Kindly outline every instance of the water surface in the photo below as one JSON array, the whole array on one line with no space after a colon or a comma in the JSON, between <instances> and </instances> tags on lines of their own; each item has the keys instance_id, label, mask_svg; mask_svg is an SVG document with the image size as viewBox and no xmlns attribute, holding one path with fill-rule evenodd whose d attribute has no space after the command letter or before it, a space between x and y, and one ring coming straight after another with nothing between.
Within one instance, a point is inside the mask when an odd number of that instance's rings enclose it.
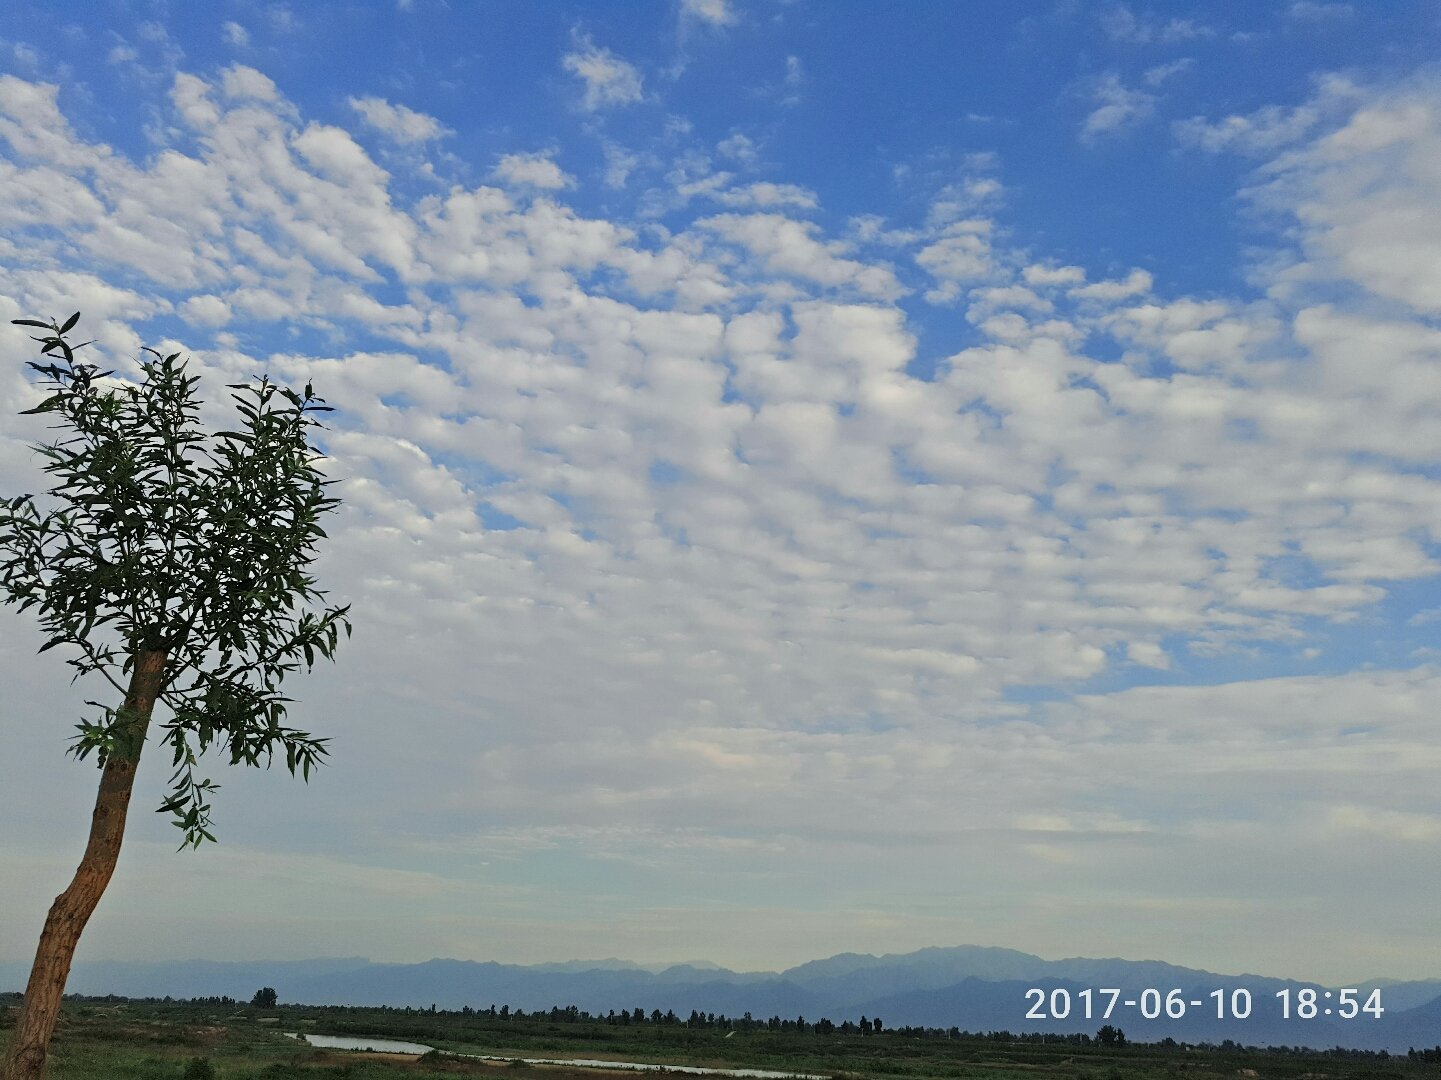
<instances>
[{"instance_id":1,"label":"water surface","mask_svg":"<svg viewBox=\"0 0 1441 1080\"><path fill-rule=\"evenodd\" d=\"M424 1054L435 1048L422 1044L397 1040L359 1036L345 1036L341 1037L304 1033L287 1033L289 1036L300 1039L320 1048L355 1050L372 1050L377 1052L403 1054Z\"/></svg>"}]
</instances>

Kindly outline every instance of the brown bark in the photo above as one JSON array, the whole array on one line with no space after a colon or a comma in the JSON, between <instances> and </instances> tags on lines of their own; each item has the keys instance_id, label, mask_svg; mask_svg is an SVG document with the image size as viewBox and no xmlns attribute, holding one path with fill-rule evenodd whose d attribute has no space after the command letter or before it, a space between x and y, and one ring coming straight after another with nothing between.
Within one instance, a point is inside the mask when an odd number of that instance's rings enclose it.
<instances>
[{"instance_id":1,"label":"brown bark","mask_svg":"<svg viewBox=\"0 0 1441 1080\"><path fill-rule=\"evenodd\" d=\"M119 723L127 726L129 753L111 753L103 768L86 849L70 886L56 898L47 916L6 1061L5 1080L43 1080L47 1066L48 1045L57 1020L65 986L80 936L113 874L119 856L135 774L152 711L164 681L165 651L138 651Z\"/></svg>"}]
</instances>

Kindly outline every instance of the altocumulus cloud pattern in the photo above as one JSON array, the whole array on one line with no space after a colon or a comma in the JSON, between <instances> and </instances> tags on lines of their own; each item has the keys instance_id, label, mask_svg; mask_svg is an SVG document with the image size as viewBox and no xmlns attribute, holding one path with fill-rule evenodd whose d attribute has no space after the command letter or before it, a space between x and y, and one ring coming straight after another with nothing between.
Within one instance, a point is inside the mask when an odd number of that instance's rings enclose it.
<instances>
[{"instance_id":1,"label":"altocumulus cloud pattern","mask_svg":"<svg viewBox=\"0 0 1441 1080\"><path fill-rule=\"evenodd\" d=\"M257 57L175 67L145 85L146 140L104 131L74 79L21 70L0 79L0 319L82 310L96 362L122 369L143 343L190 354L214 425L227 426L222 386L268 371L340 406L322 440L343 503L319 574L356 617L351 651L303 691L306 725L336 735L336 765L309 793L229 776L216 813L237 841L204 855L216 878L256 874L297 910L331 910L308 952L363 951L489 957L501 940L645 957L740 948L715 959L762 964L779 942L803 942L802 960L876 933L896 947L967 940L1064 951L1078 921L1099 920L1095 947L1238 968L1280 934L1300 952L1351 927L1335 963L1382 968L1429 919L1420 884L1441 832L1435 793L1441 682L1419 640L1434 617L1441 430L1440 90L1434 76L1317 80L1305 101L1174 122L1165 153L1254 162L1233 206L1266 232L1245 289L1190 291L1160 265L1096 271L1049 253L1010 217L1003 161L971 154L914 214L822 215L827 193L764 170L762 134L733 132L712 146L673 123L669 157L605 133L606 116L655 107L671 76L629 61L592 26L563 39L545 71L602 148L596 169L568 165L566 148L522 140L489 160L470 160L449 119L340 82L327 109L291 99ZM59 725L4 734L34 770L0 786L0 805L34 837L0 854L3 905L39 911L63 830L44 794L89 782L59 760ZM1080 154L1155 118L1181 64L1083 87L1073 136ZM39 400L20 367L26 338L7 326L0 338L0 472L6 493L42 488L35 424L14 415ZM31 655L29 627L9 613L0 623L0 669L26 714L66 718L84 697ZM690 54L744 30L740 9L718 1L682 5ZM1209 40L1199 29L1135 16L1103 27L1127 49ZM138 878L187 881L159 824L128 853ZM764 88L775 111L818 92L794 55ZM138 891L95 932L149 939ZM1184 923L1213 951L1177 955L1173 929ZM230 24L236 51L260 31Z\"/></svg>"}]
</instances>

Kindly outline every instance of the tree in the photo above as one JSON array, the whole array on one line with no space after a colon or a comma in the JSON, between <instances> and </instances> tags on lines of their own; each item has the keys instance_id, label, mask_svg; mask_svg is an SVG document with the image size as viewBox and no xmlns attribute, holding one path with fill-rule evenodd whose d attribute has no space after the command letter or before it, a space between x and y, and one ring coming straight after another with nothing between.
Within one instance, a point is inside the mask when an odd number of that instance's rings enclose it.
<instances>
[{"instance_id":1,"label":"tree","mask_svg":"<svg viewBox=\"0 0 1441 1080\"><path fill-rule=\"evenodd\" d=\"M47 1050L77 942L116 869L135 774L157 702L172 712L158 739L173 750L171 790L159 810L173 815L185 848L212 839L209 798L218 785L196 777L197 758L214 745L234 764L269 765L279 749L290 772L306 777L326 754L325 740L283 725L287 708L278 687L302 656L309 671L317 653L331 659L340 626L350 635L349 606L315 612L296 605L323 597L306 571L323 531L317 521L340 503L328 495L306 436L324 407L307 384L303 394L261 380L231 386L244 429L207 436L197 429L196 383L177 354L141 357L142 382L115 386L100 381L115 373L78 361L68 339L79 313L64 321L14 320L43 332L34 338L49 363L30 363L54 392L28 413L54 415L71 437L35 448L58 483L48 493L60 506L42 515L29 494L0 501L0 601L36 611L47 638L40 652L62 645L76 649L75 677L98 672L122 698L118 709L87 700L100 714L80 722L70 751L81 761L92 756L101 772L87 846L73 880L48 911L5 1066L7 1080L37 1080L45 1075Z\"/></svg>"},{"instance_id":2,"label":"tree","mask_svg":"<svg viewBox=\"0 0 1441 1080\"><path fill-rule=\"evenodd\" d=\"M274 1009L278 1002L278 993L273 987L263 987L255 993L250 1004L253 1008Z\"/></svg>"},{"instance_id":3,"label":"tree","mask_svg":"<svg viewBox=\"0 0 1441 1080\"><path fill-rule=\"evenodd\" d=\"M1126 1045L1126 1039L1122 1030L1112 1025L1106 1024L1097 1031L1096 1038L1100 1045L1110 1047L1118 1047Z\"/></svg>"}]
</instances>

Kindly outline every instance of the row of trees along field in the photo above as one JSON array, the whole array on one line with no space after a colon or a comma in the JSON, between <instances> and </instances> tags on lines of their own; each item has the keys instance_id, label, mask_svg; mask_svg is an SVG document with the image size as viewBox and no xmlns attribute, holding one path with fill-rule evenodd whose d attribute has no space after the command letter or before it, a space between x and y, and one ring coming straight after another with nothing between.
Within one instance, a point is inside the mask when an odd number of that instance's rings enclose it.
<instances>
[{"instance_id":1,"label":"row of trees along field","mask_svg":"<svg viewBox=\"0 0 1441 1080\"><path fill-rule=\"evenodd\" d=\"M858 1022L847 1020L837 1024L825 1018L810 1023L802 1016L791 1019L774 1016L768 1019L755 1019L749 1011L739 1018L731 1018L722 1013L691 1011L689 1017L683 1020L674 1010L661 1011L655 1008L649 1013L639 1007L629 1010L610 1010L604 1015L593 1014L574 1005L534 1011L528 1015L523 1009L492 1005L485 1009L478 1010L466 1005L459 1011L462 1016L477 1016L503 1020L537 1018L558 1022L599 1022L615 1025L645 1024L674 1025L684 1024L692 1028L713 1028L742 1031L762 1030L826 1034L837 1032L845 1034L880 1034L883 1028L881 1019L862 1016Z\"/></svg>"}]
</instances>

